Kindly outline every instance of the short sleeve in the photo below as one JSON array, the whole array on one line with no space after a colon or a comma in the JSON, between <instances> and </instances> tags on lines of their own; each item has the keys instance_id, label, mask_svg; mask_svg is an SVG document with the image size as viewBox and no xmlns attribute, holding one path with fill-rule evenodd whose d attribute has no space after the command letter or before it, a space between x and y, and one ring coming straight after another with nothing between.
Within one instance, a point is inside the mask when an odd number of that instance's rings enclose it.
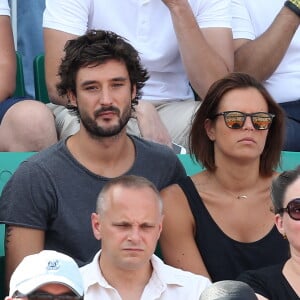
<instances>
[{"instance_id":1,"label":"short sleeve","mask_svg":"<svg viewBox=\"0 0 300 300\"><path fill-rule=\"evenodd\" d=\"M89 0L46 0L46 7L43 16L43 27L57 30L80 36L79 35L84 35L88 28L88 23L90 11L91 1Z\"/></svg>"},{"instance_id":2,"label":"short sleeve","mask_svg":"<svg viewBox=\"0 0 300 300\"><path fill-rule=\"evenodd\" d=\"M55 198L54 188L50 188L51 184L50 176L47 176L46 171L33 163L25 161L21 164L7 183L3 189L0 201L0 222L5 224L14 225L37 229L46 230L50 221L55 218L57 206Z\"/></svg>"},{"instance_id":3,"label":"short sleeve","mask_svg":"<svg viewBox=\"0 0 300 300\"><path fill-rule=\"evenodd\" d=\"M230 2L230 0L203 0L201 1L194 1L194 4L192 4L192 9L200 28L213 28L217 27L224 28L231 28Z\"/></svg>"},{"instance_id":4,"label":"short sleeve","mask_svg":"<svg viewBox=\"0 0 300 300\"><path fill-rule=\"evenodd\" d=\"M244 2L244 0L232 0L230 9L231 9L232 20L232 24L233 38L236 39L245 39L254 40L255 38L255 34L253 26L251 22L251 19L247 10L247 8Z\"/></svg>"},{"instance_id":5,"label":"short sleeve","mask_svg":"<svg viewBox=\"0 0 300 300\"><path fill-rule=\"evenodd\" d=\"M10 8L7 0L1 0L0 3L0 15L10 16Z\"/></svg>"}]
</instances>

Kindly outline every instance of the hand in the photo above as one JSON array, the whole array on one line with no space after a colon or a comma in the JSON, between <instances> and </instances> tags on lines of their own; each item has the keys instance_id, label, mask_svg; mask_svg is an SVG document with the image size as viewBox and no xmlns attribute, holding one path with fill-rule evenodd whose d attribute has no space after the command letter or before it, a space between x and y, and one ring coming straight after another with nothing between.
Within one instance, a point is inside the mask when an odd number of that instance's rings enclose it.
<instances>
[{"instance_id":1,"label":"hand","mask_svg":"<svg viewBox=\"0 0 300 300\"><path fill-rule=\"evenodd\" d=\"M135 106L136 112L136 116L140 132L143 138L162 144L164 144L172 148L172 140L170 135L167 129L161 120L159 115L154 105L147 101L140 100L137 106Z\"/></svg>"}]
</instances>

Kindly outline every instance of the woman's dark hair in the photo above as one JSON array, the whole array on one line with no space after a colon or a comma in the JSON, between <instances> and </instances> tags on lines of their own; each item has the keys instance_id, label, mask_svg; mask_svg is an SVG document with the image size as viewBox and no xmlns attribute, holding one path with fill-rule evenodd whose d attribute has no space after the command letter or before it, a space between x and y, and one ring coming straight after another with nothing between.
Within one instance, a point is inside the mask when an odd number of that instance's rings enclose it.
<instances>
[{"instance_id":1,"label":"woman's dark hair","mask_svg":"<svg viewBox=\"0 0 300 300\"><path fill-rule=\"evenodd\" d=\"M299 166L295 169L282 172L279 176L272 181L271 190L271 195L272 201L274 208L274 212L279 214L279 210L284 207L283 206L284 198L287 188L300 177L300 166Z\"/></svg>"},{"instance_id":2,"label":"woman's dark hair","mask_svg":"<svg viewBox=\"0 0 300 300\"><path fill-rule=\"evenodd\" d=\"M235 89L240 89L255 88L264 98L268 106L268 112L275 115L268 133L264 149L260 157L260 174L263 176L270 176L279 163L283 143L284 131L284 114L282 109L274 100L262 84L248 74L234 72L217 81L210 87L206 96L196 113L193 121L189 138L189 144L190 152L195 155L196 160L204 166L208 171L215 171L216 168L214 154L214 142L208 138L205 128L205 122L207 119L214 120L214 116L218 113L218 109L224 95L228 92Z\"/></svg>"},{"instance_id":3,"label":"woman's dark hair","mask_svg":"<svg viewBox=\"0 0 300 300\"><path fill-rule=\"evenodd\" d=\"M81 68L89 66L96 66L102 64L111 59L123 62L126 66L129 76L132 88L136 85L136 96L132 103L137 105L137 100L141 98L142 93L141 90L149 77L146 69L142 65L140 59L139 54L132 45L131 45L122 37L110 31L96 30L90 30L85 34L75 39L69 40L64 47L65 55L59 68L58 74L60 78L60 81L57 85L58 94L61 96L66 96L69 90L76 95L76 77L79 70ZM72 110L76 113L77 108L72 106Z\"/></svg>"}]
</instances>

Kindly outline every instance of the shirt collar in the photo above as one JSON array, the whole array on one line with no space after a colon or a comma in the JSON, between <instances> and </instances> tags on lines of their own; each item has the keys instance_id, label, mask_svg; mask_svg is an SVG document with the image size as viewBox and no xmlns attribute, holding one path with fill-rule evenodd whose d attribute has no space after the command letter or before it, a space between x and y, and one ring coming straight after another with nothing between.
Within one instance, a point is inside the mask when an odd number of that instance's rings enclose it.
<instances>
[{"instance_id":1,"label":"shirt collar","mask_svg":"<svg viewBox=\"0 0 300 300\"><path fill-rule=\"evenodd\" d=\"M165 264L158 256L152 254L151 261L153 267L153 271L159 279L164 285L176 285L183 286L182 275L181 277L181 272L173 272L179 270Z\"/></svg>"},{"instance_id":2,"label":"shirt collar","mask_svg":"<svg viewBox=\"0 0 300 300\"><path fill-rule=\"evenodd\" d=\"M147 285L156 286L157 292L161 292L166 289L167 285L176 285L183 286L182 282L181 277L177 272L172 272L172 267L165 264L160 258L153 254L151 258L151 263L153 267L153 272L151 277ZM105 279L103 275L99 266L99 260L101 253L101 249L94 257L91 263L81 268L82 273L84 273L83 280L84 280L85 292L86 293L88 288L95 284L97 284L105 288L113 288Z\"/></svg>"},{"instance_id":3,"label":"shirt collar","mask_svg":"<svg viewBox=\"0 0 300 300\"><path fill-rule=\"evenodd\" d=\"M105 279L103 275L99 266L99 260L101 253L101 249L94 257L92 262L89 264L81 268L82 274L84 273L83 280L84 280L85 292L86 293L88 288L95 284L99 284L101 286L105 288L113 288Z\"/></svg>"}]
</instances>

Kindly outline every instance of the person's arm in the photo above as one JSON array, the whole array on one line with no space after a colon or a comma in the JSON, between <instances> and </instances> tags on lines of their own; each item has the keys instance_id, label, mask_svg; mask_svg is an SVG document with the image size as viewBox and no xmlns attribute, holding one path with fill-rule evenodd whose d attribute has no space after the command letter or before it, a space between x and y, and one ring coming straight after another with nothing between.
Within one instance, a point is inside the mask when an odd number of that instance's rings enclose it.
<instances>
[{"instance_id":1,"label":"person's arm","mask_svg":"<svg viewBox=\"0 0 300 300\"><path fill-rule=\"evenodd\" d=\"M57 92L56 85L58 83L59 79L57 75L59 67L61 60L64 55L64 51L65 43L69 40L78 36L71 34L62 31L46 28L45 27L43 31L44 33L45 60L45 72L47 88L50 101L53 103L66 106L67 102L67 99L59 96Z\"/></svg>"},{"instance_id":2,"label":"person's arm","mask_svg":"<svg viewBox=\"0 0 300 300\"><path fill-rule=\"evenodd\" d=\"M0 17L0 36L1 40L0 53L0 102L4 100L13 95L16 85L16 55L14 46L13 35L11 25L10 17L2 15Z\"/></svg>"},{"instance_id":3,"label":"person's arm","mask_svg":"<svg viewBox=\"0 0 300 300\"><path fill-rule=\"evenodd\" d=\"M172 266L198 274L205 276L210 278L196 244L194 237L194 220L187 201L183 192L178 185L171 185L160 192L163 199L164 211L164 215L163 228L159 243L160 245L164 262Z\"/></svg>"},{"instance_id":4,"label":"person's arm","mask_svg":"<svg viewBox=\"0 0 300 300\"><path fill-rule=\"evenodd\" d=\"M172 149L172 140L170 135L166 127L162 121L156 109L153 104L148 101L140 100L137 106L135 106L135 116L137 120L138 126L142 137L145 139L169 146Z\"/></svg>"},{"instance_id":5,"label":"person's arm","mask_svg":"<svg viewBox=\"0 0 300 300\"><path fill-rule=\"evenodd\" d=\"M25 256L35 253L39 252L44 249L44 239L45 235L44 231L40 230L22 227L7 225L6 227L5 250L5 269L6 287L8 287L10 278L13 272L17 266Z\"/></svg>"},{"instance_id":6,"label":"person's arm","mask_svg":"<svg viewBox=\"0 0 300 300\"><path fill-rule=\"evenodd\" d=\"M233 69L233 51L232 32L230 28L206 28L200 29L192 10L187 0L162 0L168 8L171 14L174 28L177 38L182 59L184 65L189 79L192 86L198 95L203 99L206 94L208 89L213 82L224 76Z\"/></svg>"},{"instance_id":7,"label":"person's arm","mask_svg":"<svg viewBox=\"0 0 300 300\"><path fill-rule=\"evenodd\" d=\"M235 65L234 70L240 72L244 72L253 76L258 80L263 81L269 78L277 68L283 58L300 23L300 18L296 14L286 7L283 7L270 26L263 34L254 40L242 39L234 39L235 59Z\"/></svg>"}]
</instances>

